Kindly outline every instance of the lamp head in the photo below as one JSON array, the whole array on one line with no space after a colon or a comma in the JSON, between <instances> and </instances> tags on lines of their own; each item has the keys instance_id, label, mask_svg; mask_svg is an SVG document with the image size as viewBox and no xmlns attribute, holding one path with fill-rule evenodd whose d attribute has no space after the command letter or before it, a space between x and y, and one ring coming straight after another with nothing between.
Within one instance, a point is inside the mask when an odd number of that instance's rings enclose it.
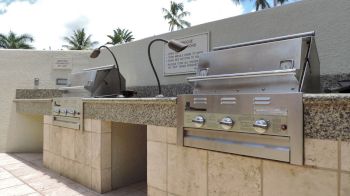
<instances>
[{"instance_id":1,"label":"lamp head","mask_svg":"<svg viewBox=\"0 0 350 196\"><path fill-rule=\"evenodd\" d=\"M92 50L94 51L90 54L90 58L96 58L100 55L101 51L100 50L100 46L99 48Z\"/></svg>"},{"instance_id":2,"label":"lamp head","mask_svg":"<svg viewBox=\"0 0 350 196\"><path fill-rule=\"evenodd\" d=\"M168 42L168 47L173 50L177 52L181 52L182 51L188 47L188 45L187 45L175 40L171 40L169 41Z\"/></svg>"}]
</instances>

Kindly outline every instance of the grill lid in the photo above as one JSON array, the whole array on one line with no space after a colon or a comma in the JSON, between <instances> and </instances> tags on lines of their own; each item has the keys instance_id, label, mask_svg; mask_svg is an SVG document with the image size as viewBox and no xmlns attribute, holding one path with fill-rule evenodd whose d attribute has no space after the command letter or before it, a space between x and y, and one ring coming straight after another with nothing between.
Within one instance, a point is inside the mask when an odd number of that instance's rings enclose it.
<instances>
[{"instance_id":1,"label":"grill lid","mask_svg":"<svg viewBox=\"0 0 350 196\"><path fill-rule=\"evenodd\" d=\"M194 94L228 94L240 92L258 93L263 92L319 92L319 62L313 32L255 41L217 48L213 51L201 54L198 65L196 76L187 78L194 88Z\"/></svg>"}]
</instances>

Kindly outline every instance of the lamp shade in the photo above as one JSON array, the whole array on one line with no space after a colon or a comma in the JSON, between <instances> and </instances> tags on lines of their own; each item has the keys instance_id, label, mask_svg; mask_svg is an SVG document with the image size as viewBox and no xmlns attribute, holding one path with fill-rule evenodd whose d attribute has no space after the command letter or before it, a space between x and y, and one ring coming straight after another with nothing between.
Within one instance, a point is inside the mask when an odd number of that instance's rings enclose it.
<instances>
[{"instance_id":1,"label":"lamp shade","mask_svg":"<svg viewBox=\"0 0 350 196\"><path fill-rule=\"evenodd\" d=\"M168 42L168 47L173 50L177 52L181 52L182 51L188 47L188 45L187 45L175 40L171 40L169 41Z\"/></svg>"},{"instance_id":2,"label":"lamp shade","mask_svg":"<svg viewBox=\"0 0 350 196\"><path fill-rule=\"evenodd\" d=\"M101 50L100 52L100 48L96 48L98 49L94 49L92 53L90 54L90 58L97 58L100 54Z\"/></svg>"}]
</instances>

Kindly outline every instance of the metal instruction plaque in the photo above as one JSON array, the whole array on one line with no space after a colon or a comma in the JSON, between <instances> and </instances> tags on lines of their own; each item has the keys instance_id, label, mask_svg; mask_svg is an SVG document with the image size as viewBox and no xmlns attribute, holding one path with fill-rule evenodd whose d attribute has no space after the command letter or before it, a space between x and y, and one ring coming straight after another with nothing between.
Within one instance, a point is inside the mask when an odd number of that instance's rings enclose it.
<instances>
[{"instance_id":1,"label":"metal instruction plaque","mask_svg":"<svg viewBox=\"0 0 350 196\"><path fill-rule=\"evenodd\" d=\"M165 45L164 48L164 76L168 76L175 75L195 73L198 63L200 54L209 51L209 32L205 32L207 33L203 33L190 36L177 39L176 40L186 44L189 46L183 51L178 53L170 49Z\"/></svg>"}]
</instances>

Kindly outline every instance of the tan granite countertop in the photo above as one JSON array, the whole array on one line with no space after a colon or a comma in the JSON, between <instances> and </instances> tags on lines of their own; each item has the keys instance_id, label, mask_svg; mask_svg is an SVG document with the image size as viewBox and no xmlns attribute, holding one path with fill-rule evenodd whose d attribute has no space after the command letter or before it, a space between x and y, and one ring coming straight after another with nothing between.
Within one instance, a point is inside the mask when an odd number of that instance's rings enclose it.
<instances>
[{"instance_id":1,"label":"tan granite countertop","mask_svg":"<svg viewBox=\"0 0 350 196\"><path fill-rule=\"evenodd\" d=\"M165 98L99 98L83 98L84 106L84 117L86 118L108 120L116 122L128 123L135 124L154 125L161 126L176 127L176 97L169 97Z\"/></svg>"}]
</instances>

